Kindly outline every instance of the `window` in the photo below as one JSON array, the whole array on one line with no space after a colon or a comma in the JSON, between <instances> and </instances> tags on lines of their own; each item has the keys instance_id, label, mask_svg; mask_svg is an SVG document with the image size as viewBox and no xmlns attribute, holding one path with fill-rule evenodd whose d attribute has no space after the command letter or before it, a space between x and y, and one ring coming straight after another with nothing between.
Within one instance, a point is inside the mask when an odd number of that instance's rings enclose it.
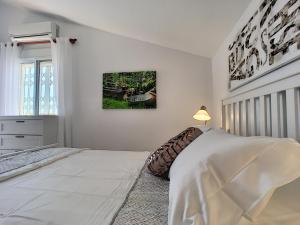
<instances>
[{"instance_id":1,"label":"window","mask_svg":"<svg viewBox=\"0 0 300 225\"><path fill-rule=\"evenodd\" d=\"M39 102L38 106L40 115L50 115L57 114L57 105L56 90L56 86L55 79L53 71L53 66L51 61L44 61L39 63Z\"/></svg>"},{"instance_id":2,"label":"window","mask_svg":"<svg viewBox=\"0 0 300 225\"><path fill-rule=\"evenodd\" d=\"M21 66L21 96L20 107L21 107L20 111L22 115L34 115L35 113L35 87L36 79L35 68L35 64L33 63L22 63Z\"/></svg>"},{"instance_id":3,"label":"window","mask_svg":"<svg viewBox=\"0 0 300 225\"><path fill-rule=\"evenodd\" d=\"M32 61L22 62L20 66L21 68L21 83L20 106L20 111L22 115L56 115L57 113L56 81L53 71L53 66L51 60L38 60L36 61Z\"/></svg>"}]
</instances>

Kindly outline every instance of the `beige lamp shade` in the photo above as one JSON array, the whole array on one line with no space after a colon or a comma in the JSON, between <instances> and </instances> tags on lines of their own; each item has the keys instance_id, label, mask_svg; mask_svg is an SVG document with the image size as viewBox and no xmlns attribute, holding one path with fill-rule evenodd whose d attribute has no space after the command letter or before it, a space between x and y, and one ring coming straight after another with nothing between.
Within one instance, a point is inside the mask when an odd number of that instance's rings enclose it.
<instances>
[{"instance_id":1,"label":"beige lamp shade","mask_svg":"<svg viewBox=\"0 0 300 225\"><path fill-rule=\"evenodd\" d=\"M203 121L207 121L211 119L210 115L207 113L205 105L204 107L203 105L200 109L193 117L195 120Z\"/></svg>"}]
</instances>

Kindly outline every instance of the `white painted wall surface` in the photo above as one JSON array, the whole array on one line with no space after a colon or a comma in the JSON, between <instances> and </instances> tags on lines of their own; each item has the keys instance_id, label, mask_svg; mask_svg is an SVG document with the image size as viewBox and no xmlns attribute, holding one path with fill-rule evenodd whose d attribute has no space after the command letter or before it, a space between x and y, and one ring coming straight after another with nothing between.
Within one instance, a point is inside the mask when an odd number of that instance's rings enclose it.
<instances>
[{"instance_id":1,"label":"white painted wall surface","mask_svg":"<svg viewBox=\"0 0 300 225\"><path fill-rule=\"evenodd\" d=\"M213 122L215 127L222 127L222 110L221 112L222 99L234 95L236 95L245 91L250 90L260 85L269 83L271 82L298 72L300 74L300 60L294 62L286 66L264 76L232 92L228 92L228 81L229 77L228 68L228 47L234 39L238 33L251 17L260 4L262 0L252 0L248 7L234 27L217 52L212 59L213 88L213 115L214 119Z\"/></svg>"},{"instance_id":2,"label":"white painted wall surface","mask_svg":"<svg viewBox=\"0 0 300 225\"><path fill-rule=\"evenodd\" d=\"M78 42L74 47L74 88L73 133L73 147L87 147L98 149L152 151L170 138L189 126L198 123L191 118L201 105L206 105L212 112L212 90L211 61L209 59L127 38L64 21L59 19L50 19L57 21L61 28L61 36L78 37ZM158 96L157 109L149 110L102 110L102 73L107 72L148 70L146 69L157 70L157 88ZM8 24L20 24L24 22L37 22L51 20L46 17L20 9L5 6L0 3L0 41L8 40L7 32Z\"/></svg>"}]
</instances>

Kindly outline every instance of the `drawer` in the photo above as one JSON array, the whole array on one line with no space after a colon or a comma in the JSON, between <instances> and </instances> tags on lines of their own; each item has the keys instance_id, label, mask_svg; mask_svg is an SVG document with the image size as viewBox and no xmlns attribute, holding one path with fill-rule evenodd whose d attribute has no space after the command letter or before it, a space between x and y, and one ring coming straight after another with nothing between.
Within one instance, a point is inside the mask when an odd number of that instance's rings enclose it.
<instances>
[{"instance_id":1,"label":"drawer","mask_svg":"<svg viewBox=\"0 0 300 225\"><path fill-rule=\"evenodd\" d=\"M1 121L0 122L0 134L17 134L36 135L43 135L43 120L3 120Z\"/></svg>"},{"instance_id":2,"label":"drawer","mask_svg":"<svg viewBox=\"0 0 300 225\"><path fill-rule=\"evenodd\" d=\"M43 144L43 136L36 136L18 135L0 135L0 149L4 150L7 149L15 150L24 149L28 149L40 146L44 145Z\"/></svg>"}]
</instances>

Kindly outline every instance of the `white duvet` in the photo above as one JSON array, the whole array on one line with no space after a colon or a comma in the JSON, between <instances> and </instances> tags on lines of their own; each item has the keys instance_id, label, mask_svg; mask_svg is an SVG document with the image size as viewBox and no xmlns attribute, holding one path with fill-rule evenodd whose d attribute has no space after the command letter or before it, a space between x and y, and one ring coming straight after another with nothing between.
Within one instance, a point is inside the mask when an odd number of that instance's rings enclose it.
<instances>
[{"instance_id":1,"label":"white duvet","mask_svg":"<svg viewBox=\"0 0 300 225\"><path fill-rule=\"evenodd\" d=\"M170 171L169 216L169 225L237 225L243 217L250 221L255 221L266 206L276 189L300 177L300 150L299 143L290 139L277 139L265 137L239 137L227 134L222 131L211 130L198 138L187 147L177 158L173 164Z\"/></svg>"},{"instance_id":2,"label":"white duvet","mask_svg":"<svg viewBox=\"0 0 300 225\"><path fill-rule=\"evenodd\" d=\"M122 205L128 193L139 174L149 153L145 152L100 151L85 150L79 153L75 154L33 171L0 183L0 225L106 225L110 224L118 210Z\"/></svg>"}]
</instances>

